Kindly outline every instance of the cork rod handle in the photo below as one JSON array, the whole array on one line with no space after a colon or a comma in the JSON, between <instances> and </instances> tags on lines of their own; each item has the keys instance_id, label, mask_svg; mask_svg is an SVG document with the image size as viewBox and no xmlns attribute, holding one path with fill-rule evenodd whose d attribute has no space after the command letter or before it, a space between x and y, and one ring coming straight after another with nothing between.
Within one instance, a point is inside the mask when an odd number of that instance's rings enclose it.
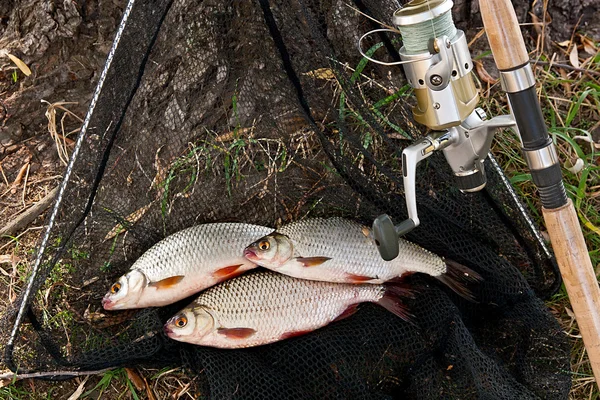
<instances>
[{"instance_id":1,"label":"cork rod handle","mask_svg":"<svg viewBox=\"0 0 600 400\"><path fill-rule=\"evenodd\" d=\"M529 59L515 12L510 0L480 0L479 4L486 33L496 64L499 70L510 70L521 66L527 63Z\"/></svg>"},{"instance_id":2,"label":"cork rod handle","mask_svg":"<svg viewBox=\"0 0 600 400\"><path fill-rule=\"evenodd\" d=\"M600 290L573 204L570 199L564 206L553 209L543 209L543 214L554 251L588 355L597 384L600 386ZM498 69L506 71L523 66L528 62L528 55L513 7L510 0L479 0L482 17L488 38ZM523 104L533 110L540 108L537 100L533 99L531 104Z\"/></svg>"},{"instance_id":3,"label":"cork rod handle","mask_svg":"<svg viewBox=\"0 0 600 400\"><path fill-rule=\"evenodd\" d=\"M543 214L554 251L563 279L595 377L597 385L600 384L600 288L592 266L581 229L578 222L577 215L570 199L567 204L560 208L550 210L543 208Z\"/></svg>"}]
</instances>

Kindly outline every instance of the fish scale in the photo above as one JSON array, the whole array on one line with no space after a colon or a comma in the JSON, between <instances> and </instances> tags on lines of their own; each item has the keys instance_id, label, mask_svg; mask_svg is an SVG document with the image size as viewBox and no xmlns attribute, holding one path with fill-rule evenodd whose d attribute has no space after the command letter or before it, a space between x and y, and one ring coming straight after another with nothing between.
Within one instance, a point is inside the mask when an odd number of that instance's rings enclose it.
<instances>
[{"instance_id":1,"label":"fish scale","mask_svg":"<svg viewBox=\"0 0 600 400\"><path fill-rule=\"evenodd\" d=\"M232 258L236 258L241 264L245 262L242 256L243 250L249 240L252 241L273 231L274 229L256 225L239 223L220 223L216 224L206 224L194 226L175 233L162 240L148 250L132 265L131 269L137 269L144 272L150 281L157 281L175 275L184 275L197 272L198 267L209 263L215 266L221 266L230 265Z\"/></svg>"},{"instance_id":2,"label":"fish scale","mask_svg":"<svg viewBox=\"0 0 600 400\"><path fill-rule=\"evenodd\" d=\"M406 319L407 314L397 301L392 305L381 301L388 293L385 285L360 285L342 284L299 279L267 271L256 271L219 284L202 292L194 302L168 321L164 328L169 336L176 340L207 346L230 348L248 347L266 344L315 330L328 324L354 305L364 302L377 302ZM187 318L186 326L181 327L176 325L183 315ZM400 289L393 295L408 294L408 290Z\"/></svg>"},{"instance_id":3,"label":"fish scale","mask_svg":"<svg viewBox=\"0 0 600 400\"><path fill-rule=\"evenodd\" d=\"M273 231L272 228L242 223L210 223L191 227L175 233L158 242L139 257L131 267L129 271L114 284L103 299L104 309L128 309L167 305L192 295L225 279L236 276L245 271L256 267L256 264L243 257L243 251L248 242L253 241ZM117 291L113 293L115 286L118 285Z\"/></svg>"},{"instance_id":4,"label":"fish scale","mask_svg":"<svg viewBox=\"0 0 600 400\"><path fill-rule=\"evenodd\" d=\"M382 260L369 229L360 224L350 220L338 218L323 219L319 218L312 218L282 226L277 232L289 237L293 244L295 257L327 257L332 259L323 263L323 267L343 281L346 273L376 278L370 282L379 283L384 282L399 276L406 272L420 272L435 276L441 275L446 272L446 263L438 256L411 242L401 239L399 255L396 259L389 261ZM307 274L311 271L302 271Z\"/></svg>"},{"instance_id":5,"label":"fish scale","mask_svg":"<svg viewBox=\"0 0 600 400\"><path fill-rule=\"evenodd\" d=\"M251 261L271 270L297 278L320 281L358 284L363 283L378 284L399 279L407 274L422 273L435 277L462 297L471 300L476 299L467 285L481 281L482 277L474 271L452 260L445 259L409 241L399 239L399 255L391 261L384 261L379 253L378 248L370 229L354 221L340 218L311 218L285 225L274 232L250 244L244 251L244 256Z\"/></svg>"}]
</instances>

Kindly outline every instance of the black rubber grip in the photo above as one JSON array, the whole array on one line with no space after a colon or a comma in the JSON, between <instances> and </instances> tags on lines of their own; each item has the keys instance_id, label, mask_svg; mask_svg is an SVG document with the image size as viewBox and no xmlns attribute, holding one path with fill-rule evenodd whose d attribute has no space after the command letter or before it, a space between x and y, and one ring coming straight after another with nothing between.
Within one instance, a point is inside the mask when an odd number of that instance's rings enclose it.
<instances>
[{"instance_id":1,"label":"black rubber grip","mask_svg":"<svg viewBox=\"0 0 600 400\"><path fill-rule=\"evenodd\" d=\"M559 164L555 164L547 168L539 170L531 170L532 179L536 186L541 187L552 186L561 181L562 181L562 174L561 169Z\"/></svg>"},{"instance_id":2,"label":"black rubber grip","mask_svg":"<svg viewBox=\"0 0 600 400\"><path fill-rule=\"evenodd\" d=\"M538 187L539 192L541 201L544 208L549 209L556 209L561 207L567 204L567 197L564 186L562 180L554 185L543 187Z\"/></svg>"},{"instance_id":3,"label":"black rubber grip","mask_svg":"<svg viewBox=\"0 0 600 400\"><path fill-rule=\"evenodd\" d=\"M550 140L540 106L536 96L535 86L519 92L513 93L506 93L510 102L512 111L516 121L524 148L530 150L535 150L546 146Z\"/></svg>"}]
</instances>

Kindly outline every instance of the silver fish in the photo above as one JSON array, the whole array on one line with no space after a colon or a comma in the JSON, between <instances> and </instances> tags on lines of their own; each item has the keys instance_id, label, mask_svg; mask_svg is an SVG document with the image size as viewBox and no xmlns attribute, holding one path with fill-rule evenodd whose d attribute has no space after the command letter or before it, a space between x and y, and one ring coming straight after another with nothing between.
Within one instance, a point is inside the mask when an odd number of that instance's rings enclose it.
<instances>
[{"instance_id":1,"label":"silver fish","mask_svg":"<svg viewBox=\"0 0 600 400\"><path fill-rule=\"evenodd\" d=\"M180 231L165 238L150 248L132 265L130 270L112 285L102 301L105 310L115 310L168 305L196 293L221 281L238 275L245 271L254 268L256 264L243 257L243 250L249 241L253 241L273 231L273 229L261 226L241 223L213 223L196 226Z\"/></svg>"},{"instance_id":2,"label":"silver fish","mask_svg":"<svg viewBox=\"0 0 600 400\"><path fill-rule=\"evenodd\" d=\"M463 283L482 279L476 272L450 260L445 260L433 253L411 242L400 239L400 252L398 257L390 261L382 260L370 229L356 222L340 218L312 218L286 225L246 247L244 254L247 259L271 270L298 278L321 281L345 283L367 283L378 284L398 278L406 274L420 272L438 278L459 294L469 299L473 296Z\"/></svg>"},{"instance_id":3,"label":"silver fish","mask_svg":"<svg viewBox=\"0 0 600 400\"><path fill-rule=\"evenodd\" d=\"M301 335L315 330L354 313L358 304L364 302L373 302L382 306L405 320L409 320L410 315L400 299L404 296L412 296L410 290L400 285L361 285L339 284L298 279L268 271L257 271L227 281L206 290L192 303L170 319L164 326L165 333L171 338L178 341L207 346L223 348L242 348L262 345Z\"/></svg>"}]
</instances>

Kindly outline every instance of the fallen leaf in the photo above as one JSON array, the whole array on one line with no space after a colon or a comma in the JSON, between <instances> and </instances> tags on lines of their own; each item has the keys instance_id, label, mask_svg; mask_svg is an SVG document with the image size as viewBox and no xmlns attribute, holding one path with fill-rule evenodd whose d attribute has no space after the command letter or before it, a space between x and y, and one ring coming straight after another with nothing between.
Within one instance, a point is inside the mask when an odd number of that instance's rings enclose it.
<instances>
[{"instance_id":1,"label":"fallen leaf","mask_svg":"<svg viewBox=\"0 0 600 400\"><path fill-rule=\"evenodd\" d=\"M589 54L591 55L595 55L598 51L598 47L595 43L594 41L587 37L582 35L580 35L581 42L583 46L584 51Z\"/></svg>"},{"instance_id":2,"label":"fallen leaf","mask_svg":"<svg viewBox=\"0 0 600 400\"><path fill-rule=\"evenodd\" d=\"M565 307L565 311L570 318L575 319L575 315L571 309L567 307Z\"/></svg>"},{"instance_id":3,"label":"fallen leaf","mask_svg":"<svg viewBox=\"0 0 600 400\"><path fill-rule=\"evenodd\" d=\"M543 23L541 23L538 17L533 13L529 13L532 19L532 23L537 34L539 36L543 33L542 29Z\"/></svg>"},{"instance_id":4,"label":"fallen leaf","mask_svg":"<svg viewBox=\"0 0 600 400\"><path fill-rule=\"evenodd\" d=\"M21 182L24 177L27 170L30 165L28 160L21 168L15 179L13 183L13 187L15 187L19 186Z\"/></svg>"},{"instance_id":5,"label":"fallen leaf","mask_svg":"<svg viewBox=\"0 0 600 400\"><path fill-rule=\"evenodd\" d=\"M128 378L133 384L138 391L142 391L145 387L144 381L142 378L134 369L130 368L125 368Z\"/></svg>"},{"instance_id":6,"label":"fallen leaf","mask_svg":"<svg viewBox=\"0 0 600 400\"><path fill-rule=\"evenodd\" d=\"M21 60L15 56L9 53L7 55L10 59L26 76L30 76L32 72L31 71L27 65Z\"/></svg>"},{"instance_id":7,"label":"fallen leaf","mask_svg":"<svg viewBox=\"0 0 600 400\"><path fill-rule=\"evenodd\" d=\"M580 66L578 54L578 50L576 45L573 45L572 49L569 55L569 59L572 65L577 68L580 68Z\"/></svg>"},{"instance_id":8,"label":"fallen leaf","mask_svg":"<svg viewBox=\"0 0 600 400\"><path fill-rule=\"evenodd\" d=\"M82 395L85 388L85 385L88 379L88 377L86 377L80 384L76 390L68 399L69 400L77 400Z\"/></svg>"},{"instance_id":9,"label":"fallen leaf","mask_svg":"<svg viewBox=\"0 0 600 400\"><path fill-rule=\"evenodd\" d=\"M581 172L585 166L584 162L581 158L577 158L575 162L574 163L570 160L566 160L564 164L564 167L569 171L574 174Z\"/></svg>"},{"instance_id":10,"label":"fallen leaf","mask_svg":"<svg viewBox=\"0 0 600 400\"><path fill-rule=\"evenodd\" d=\"M7 263L11 263L13 268L21 261L19 257L13 254L3 254L5 255L0 255L0 264Z\"/></svg>"},{"instance_id":11,"label":"fallen leaf","mask_svg":"<svg viewBox=\"0 0 600 400\"><path fill-rule=\"evenodd\" d=\"M93 277L83 282L82 286L81 286L82 288L90 285L94 283L99 280L99 277L97 276L95 277Z\"/></svg>"},{"instance_id":12,"label":"fallen leaf","mask_svg":"<svg viewBox=\"0 0 600 400\"><path fill-rule=\"evenodd\" d=\"M557 44L562 47L566 47L568 48L570 46L571 42L570 40L566 40L558 43Z\"/></svg>"},{"instance_id":13,"label":"fallen leaf","mask_svg":"<svg viewBox=\"0 0 600 400\"><path fill-rule=\"evenodd\" d=\"M153 203L150 203L128 215L125 219L129 224L133 225L149 210ZM118 224L110 230L107 234L104 239L104 241L109 240L126 231L128 229L122 224Z\"/></svg>"},{"instance_id":14,"label":"fallen leaf","mask_svg":"<svg viewBox=\"0 0 600 400\"><path fill-rule=\"evenodd\" d=\"M220 142L226 142L234 140L237 134L237 137L243 136L244 137L250 136L245 134L250 133L251 133L254 128L255 127L243 127L245 128L240 128L235 131L231 131L218 135L215 139L215 141Z\"/></svg>"},{"instance_id":15,"label":"fallen leaf","mask_svg":"<svg viewBox=\"0 0 600 400\"><path fill-rule=\"evenodd\" d=\"M480 62L476 61L473 63L475 64L477 73L481 80L491 85L492 85L496 84L498 80L489 75L489 74L483 66L484 65Z\"/></svg>"},{"instance_id":16,"label":"fallen leaf","mask_svg":"<svg viewBox=\"0 0 600 400\"><path fill-rule=\"evenodd\" d=\"M559 72L563 81L561 81L561 83L565 89L565 93L570 97L572 94L572 90L571 85L569 82L568 74L567 73L563 68L559 68Z\"/></svg>"},{"instance_id":17,"label":"fallen leaf","mask_svg":"<svg viewBox=\"0 0 600 400\"><path fill-rule=\"evenodd\" d=\"M315 70L304 73L304 74L316 79L330 80L335 79L335 75L333 71L329 68L320 68Z\"/></svg>"},{"instance_id":18,"label":"fallen leaf","mask_svg":"<svg viewBox=\"0 0 600 400\"><path fill-rule=\"evenodd\" d=\"M83 317L85 319L91 323L96 323L100 321L104 321L107 317L106 314L104 314L100 312L90 312L90 305L88 305L88 306L84 312Z\"/></svg>"}]
</instances>

